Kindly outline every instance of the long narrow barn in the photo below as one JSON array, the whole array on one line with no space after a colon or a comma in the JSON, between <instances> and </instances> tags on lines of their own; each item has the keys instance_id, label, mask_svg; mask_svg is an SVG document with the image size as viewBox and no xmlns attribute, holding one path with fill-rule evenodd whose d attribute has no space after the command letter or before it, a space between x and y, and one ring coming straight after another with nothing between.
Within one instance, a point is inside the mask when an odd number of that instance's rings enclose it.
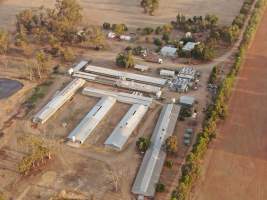
<instances>
[{"instance_id":1,"label":"long narrow barn","mask_svg":"<svg viewBox=\"0 0 267 200\"><path fill-rule=\"evenodd\" d=\"M139 170L132 189L133 193L141 196L152 197L155 195L155 187L159 180L166 156L166 151L161 147L164 145L167 138L172 135L175 127L180 110L180 106L172 104L166 104L163 108L159 117L158 121L151 138L151 144L150 148L146 152Z\"/></svg>"},{"instance_id":2,"label":"long narrow barn","mask_svg":"<svg viewBox=\"0 0 267 200\"><path fill-rule=\"evenodd\" d=\"M148 107L143 105L137 104L133 104L132 106L127 113L116 127L112 133L105 142L106 146L120 151L123 147L127 141L146 113L148 109Z\"/></svg>"},{"instance_id":3,"label":"long narrow barn","mask_svg":"<svg viewBox=\"0 0 267 200\"><path fill-rule=\"evenodd\" d=\"M109 96L114 98L118 100L117 101L124 103L131 104L141 104L146 106L150 106L153 101L153 98L141 96L141 95L126 93L121 92L109 91L93 88L85 87L82 92L85 95L92 96L100 98L105 96Z\"/></svg>"},{"instance_id":4,"label":"long narrow barn","mask_svg":"<svg viewBox=\"0 0 267 200\"><path fill-rule=\"evenodd\" d=\"M53 97L53 99L46 104L33 118L33 122L36 123L44 123L55 113L56 113L59 108L63 106L65 102L69 100L76 92L79 89L85 84L85 80L77 78L72 81L61 91Z\"/></svg>"},{"instance_id":5,"label":"long narrow barn","mask_svg":"<svg viewBox=\"0 0 267 200\"><path fill-rule=\"evenodd\" d=\"M91 135L93 131L101 121L111 109L116 102L116 99L111 97L103 97L91 110L83 119L79 124L70 134L67 138L72 141L76 143L80 143L80 144L84 143L87 138Z\"/></svg>"},{"instance_id":6,"label":"long narrow barn","mask_svg":"<svg viewBox=\"0 0 267 200\"><path fill-rule=\"evenodd\" d=\"M107 68L90 65L87 65L84 70L87 72L96 74L100 75L104 75L110 77L114 77L118 79L124 78L127 80L131 80L139 82L144 83L161 86L163 86L166 84L167 80L165 79L154 77L138 74L128 72L124 72Z\"/></svg>"}]
</instances>

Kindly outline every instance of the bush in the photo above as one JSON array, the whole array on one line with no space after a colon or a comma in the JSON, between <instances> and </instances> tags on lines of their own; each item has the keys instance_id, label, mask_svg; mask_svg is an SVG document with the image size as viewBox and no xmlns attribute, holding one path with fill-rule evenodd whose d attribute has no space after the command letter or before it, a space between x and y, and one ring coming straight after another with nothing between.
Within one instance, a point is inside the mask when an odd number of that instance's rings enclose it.
<instances>
[{"instance_id":1,"label":"bush","mask_svg":"<svg viewBox=\"0 0 267 200\"><path fill-rule=\"evenodd\" d=\"M146 151L149 147L151 143L149 139L145 137L140 137L136 143L136 145L139 151L142 153L146 152Z\"/></svg>"},{"instance_id":2,"label":"bush","mask_svg":"<svg viewBox=\"0 0 267 200\"><path fill-rule=\"evenodd\" d=\"M155 29L155 34L159 35L160 34L163 32L163 28L159 26Z\"/></svg>"},{"instance_id":3,"label":"bush","mask_svg":"<svg viewBox=\"0 0 267 200\"><path fill-rule=\"evenodd\" d=\"M171 136L167 138L165 144L167 153L171 153L172 154L177 152L178 146L177 142L178 140L176 136Z\"/></svg>"},{"instance_id":4,"label":"bush","mask_svg":"<svg viewBox=\"0 0 267 200\"><path fill-rule=\"evenodd\" d=\"M163 45L162 41L158 38L154 38L154 44L157 46L161 47Z\"/></svg>"},{"instance_id":5,"label":"bush","mask_svg":"<svg viewBox=\"0 0 267 200\"><path fill-rule=\"evenodd\" d=\"M159 182L159 183L156 184L156 192L157 192L161 193L165 191L165 185L164 184Z\"/></svg>"},{"instance_id":6,"label":"bush","mask_svg":"<svg viewBox=\"0 0 267 200\"><path fill-rule=\"evenodd\" d=\"M170 38L169 34L168 33L164 33L162 37L162 40L166 42L167 44L169 42Z\"/></svg>"},{"instance_id":7,"label":"bush","mask_svg":"<svg viewBox=\"0 0 267 200\"><path fill-rule=\"evenodd\" d=\"M167 160L165 164L167 167L171 169L173 166L173 161L171 160Z\"/></svg>"},{"instance_id":8,"label":"bush","mask_svg":"<svg viewBox=\"0 0 267 200\"><path fill-rule=\"evenodd\" d=\"M103 25L103 29L108 30L112 29L111 28L111 24L106 22L104 22Z\"/></svg>"},{"instance_id":9,"label":"bush","mask_svg":"<svg viewBox=\"0 0 267 200\"><path fill-rule=\"evenodd\" d=\"M114 24L112 25L112 29L116 34L120 35L126 32L127 30L128 32L128 29L126 25L124 24Z\"/></svg>"},{"instance_id":10,"label":"bush","mask_svg":"<svg viewBox=\"0 0 267 200\"><path fill-rule=\"evenodd\" d=\"M70 47L68 47L66 48L61 50L62 57L64 61L69 62L70 62L74 61L76 57L73 51Z\"/></svg>"},{"instance_id":11,"label":"bush","mask_svg":"<svg viewBox=\"0 0 267 200\"><path fill-rule=\"evenodd\" d=\"M118 66L126 68L130 68L134 67L135 64L134 61L132 53L132 51L126 51L124 52L119 54L116 58L116 62L117 66Z\"/></svg>"},{"instance_id":12,"label":"bush","mask_svg":"<svg viewBox=\"0 0 267 200\"><path fill-rule=\"evenodd\" d=\"M143 30L143 34L145 35L149 35L154 32L154 29L150 27L145 27Z\"/></svg>"}]
</instances>

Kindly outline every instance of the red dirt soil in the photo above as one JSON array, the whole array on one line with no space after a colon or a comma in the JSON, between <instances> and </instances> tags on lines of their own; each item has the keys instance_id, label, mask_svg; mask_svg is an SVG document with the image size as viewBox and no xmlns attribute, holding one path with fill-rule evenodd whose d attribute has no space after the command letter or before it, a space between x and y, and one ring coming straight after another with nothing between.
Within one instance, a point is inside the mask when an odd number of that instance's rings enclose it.
<instances>
[{"instance_id":1,"label":"red dirt soil","mask_svg":"<svg viewBox=\"0 0 267 200\"><path fill-rule=\"evenodd\" d=\"M191 199L198 200L267 200L267 39L267 11L266 11L253 43L249 50L243 67L239 75L236 85L229 103L229 115L225 122L220 125L218 137L209 150L204 165L204 172L202 180L193 193Z\"/></svg>"}]
</instances>

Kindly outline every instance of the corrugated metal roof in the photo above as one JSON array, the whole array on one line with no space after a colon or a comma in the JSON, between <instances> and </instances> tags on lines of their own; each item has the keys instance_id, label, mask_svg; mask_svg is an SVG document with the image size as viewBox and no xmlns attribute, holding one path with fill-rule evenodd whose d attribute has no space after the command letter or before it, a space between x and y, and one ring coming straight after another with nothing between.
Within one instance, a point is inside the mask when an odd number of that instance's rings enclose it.
<instances>
[{"instance_id":1,"label":"corrugated metal roof","mask_svg":"<svg viewBox=\"0 0 267 200\"><path fill-rule=\"evenodd\" d=\"M99 123L105 116L110 110L116 102L116 99L111 97L103 97L91 110L83 119L79 124L70 134L67 138L75 142L84 143L84 142L90 135Z\"/></svg>"},{"instance_id":2,"label":"corrugated metal roof","mask_svg":"<svg viewBox=\"0 0 267 200\"><path fill-rule=\"evenodd\" d=\"M177 48L168 46L164 46L160 51L161 55L167 57L167 56L172 57L176 57L177 55Z\"/></svg>"},{"instance_id":3,"label":"corrugated metal roof","mask_svg":"<svg viewBox=\"0 0 267 200\"><path fill-rule=\"evenodd\" d=\"M82 93L85 95L93 96L95 97L99 97L110 96L117 99L117 101L124 103L131 104L141 104L146 106L150 106L153 100L153 98L146 97L139 95L126 93L120 92L110 91L87 87L83 89Z\"/></svg>"},{"instance_id":4,"label":"corrugated metal roof","mask_svg":"<svg viewBox=\"0 0 267 200\"><path fill-rule=\"evenodd\" d=\"M134 130L138 125L144 116L148 109L148 107L143 105L138 104L134 104L116 127L112 133L105 142L105 146L106 145L117 150L121 150Z\"/></svg>"},{"instance_id":5,"label":"corrugated metal roof","mask_svg":"<svg viewBox=\"0 0 267 200\"><path fill-rule=\"evenodd\" d=\"M148 76L132 73L119 71L117 70L95 66L90 65L85 68L85 71L108 76L119 78L119 79L124 78L129 80L133 80L141 82L155 85L159 85L161 86L165 85L167 80L165 79Z\"/></svg>"},{"instance_id":6,"label":"corrugated metal roof","mask_svg":"<svg viewBox=\"0 0 267 200\"><path fill-rule=\"evenodd\" d=\"M136 178L134 184L131 191L135 194L142 195L150 197L153 197L155 193L155 187L159 180L160 175L166 156L166 152L162 149L162 145L164 145L166 139L171 136L174 130L176 123L180 110L180 106L172 104L166 104L163 108L159 117L158 121L151 138L151 146L147 151L144 157Z\"/></svg>"},{"instance_id":7,"label":"corrugated metal roof","mask_svg":"<svg viewBox=\"0 0 267 200\"><path fill-rule=\"evenodd\" d=\"M85 80L77 78L70 82L64 89L54 96L52 100L45 105L34 117L33 120L33 122L37 123L39 122L44 123L68 100L75 94L75 92L85 84Z\"/></svg>"}]
</instances>

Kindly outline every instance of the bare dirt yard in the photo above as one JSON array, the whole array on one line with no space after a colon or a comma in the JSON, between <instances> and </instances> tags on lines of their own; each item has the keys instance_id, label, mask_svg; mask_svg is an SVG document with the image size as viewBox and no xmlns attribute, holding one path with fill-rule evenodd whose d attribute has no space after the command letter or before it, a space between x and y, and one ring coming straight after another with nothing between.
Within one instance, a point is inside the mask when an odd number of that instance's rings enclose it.
<instances>
[{"instance_id":1,"label":"bare dirt yard","mask_svg":"<svg viewBox=\"0 0 267 200\"><path fill-rule=\"evenodd\" d=\"M249 51L245 62L240 74L229 105L229 116L225 122L220 125L218 137L211 147L205 161L204 174L200 184L196 187L191 199L198 200L204 200L208 199L215 200L252 200L263 200L267 199L267 185L266 181L267 173L267 78L267 43L265 39L267 34L267 10L257 33L254 41Z\"/></svg>"},{"instance_id":2,"label":"bare dirt yard","mask_svg":"<svg viewBox=\"0 0 267 200\"><path fill-rule=\"evenodd\" d=\"M142 8L139 6L140 0L79 0L84 10L85 18L86 23L90 24L94 23L99 25L104 22L117 23L124 23L133 27L155 26L168 23L176 18L176 16L179 12L189 16L211 14L215 14L220 17L220 22L224 24L230 24L235 16L237 15L244 0L166 0L162 0L158 11L155 16L151 16L144 14ZM15 15L20 11L24 9L38 7L42 5L47 6L52 6L55 2L55 0L36 0L32 1L28 0L4 0L0 5L0 27L8 27L12 24L13 26L15 22Z\"/></svg>"}]
</instances>

